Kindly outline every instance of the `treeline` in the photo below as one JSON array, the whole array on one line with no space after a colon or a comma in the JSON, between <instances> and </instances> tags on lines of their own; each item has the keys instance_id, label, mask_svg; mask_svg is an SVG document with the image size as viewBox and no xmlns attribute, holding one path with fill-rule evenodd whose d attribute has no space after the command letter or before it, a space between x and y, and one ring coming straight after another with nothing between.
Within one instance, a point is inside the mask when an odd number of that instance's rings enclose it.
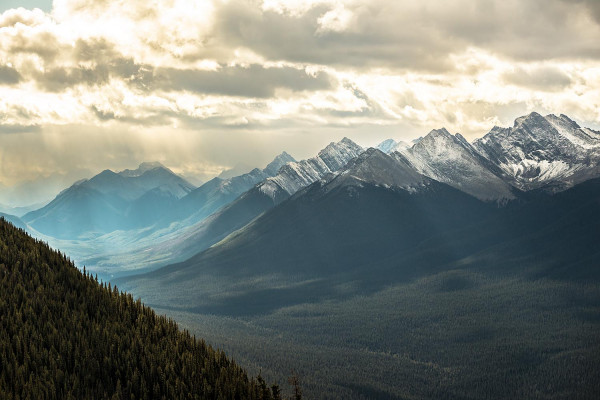
<instances>
[{"instance_id":1,"label":"treeline","mask_svg":"<svg viewBox=\"0 0 600 400\"><path fill-rule=\"evenodd\" d=\"M203 341L191 336L187 331L180 331L176 323L154 312L133 297L80 272L68 258L0 218L0 397L6 399L281 399L278 385L268 386L260 376L253 380L221 351L215 351Z\"/></svg>"}]
</instances>

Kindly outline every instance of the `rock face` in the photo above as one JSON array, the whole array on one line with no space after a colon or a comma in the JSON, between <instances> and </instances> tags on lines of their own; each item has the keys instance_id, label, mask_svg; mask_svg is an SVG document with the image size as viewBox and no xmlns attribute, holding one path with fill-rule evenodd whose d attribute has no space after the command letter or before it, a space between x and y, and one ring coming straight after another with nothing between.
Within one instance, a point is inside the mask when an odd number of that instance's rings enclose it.
<instances>
[{"instance_id":1,"label":"rock face","mask_svg":"<svg viewBox=\"0 0 600 400\"><path fill-rule=\"evenodd\" d=\"M339 142L330 144L319 152L317 156L309 159L298 162L291 162L282 167L277 175L264 181L259 185L259 189L265 194L273 199L292 195L302 188L307 186L329 174L334 172L345 166L350 160L356 157L363 152L363 148L346 137Z\"/></svg>"},{"instance_id":2,"label":"rock face","mask_svg":"<svg viewBox=\"0 0 600 400\"><path fill-rule=\"evenodd\" d=\"M528 190L546 187L554 191L563 190L578 183L600 175L600 132L581 127L565 115L556 116L551 114L544 117L536 112L515 120L514 126L510 128L495 127L483 137L474 141L474 148L502 171L503 178L515 186L523 190Z\"/></svg>"},{"instance_id":3,"label":"rock face","mask_svg":"<svg viewBox=\"0 0 600 400\"><path fill-rule=\"evenodd\" d=\"M428 177L447 184L484 201L504 201L514 199L513 188L499 176L499 170L491 163L479 154L476 149L459 134L451 135L445 128L434 130L410 148L399 149L391 155L407 163L420 173Z\"/></svg>"}]
</instances>

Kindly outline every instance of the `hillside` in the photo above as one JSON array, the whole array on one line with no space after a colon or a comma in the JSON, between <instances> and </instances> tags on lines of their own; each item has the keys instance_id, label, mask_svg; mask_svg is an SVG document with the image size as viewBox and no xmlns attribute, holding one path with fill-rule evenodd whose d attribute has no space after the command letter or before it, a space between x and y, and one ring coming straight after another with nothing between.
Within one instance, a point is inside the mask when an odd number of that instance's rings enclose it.
<instances>
[{"instance_id":1,"label":"hillside","mask_svg":"<svg viewBox=\"0 0 600 400\"><path fill-rule=\"evenodd\" d=\"M0 218L0 394L3 399L213 399L221 398L260 399L278 399L278 387L268 388L262 378L250 379L242 368L186 331L180 331L176 323L156 313L132 297L81 273L66 256L31 238L21 231Z\"/></svg>"}]
</instances>

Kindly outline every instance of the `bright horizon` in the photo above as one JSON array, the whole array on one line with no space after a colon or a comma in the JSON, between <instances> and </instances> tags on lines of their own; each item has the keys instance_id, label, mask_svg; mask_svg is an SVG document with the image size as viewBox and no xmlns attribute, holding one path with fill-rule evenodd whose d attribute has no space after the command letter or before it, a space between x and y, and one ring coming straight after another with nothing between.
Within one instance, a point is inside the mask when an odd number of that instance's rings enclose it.
<instances>
[{"instance_id":1,"label":"bright horizon","mask_svg":"<svg viewBox=\"0 0 600 400\"><path fill-rule=\"evenodd\" d=\"M163 1L156 9L142 1L55 0L50 9L48 1L19 2L27 8L3 10L15 2L3 3L0 23L0 182L7 187L53 175L63 175L70 179L88 176L105 169L120 170L136 167L141 161L158 161L186 177L205 180L239 164L261 167L284 150L299 160L313 156L323 147L346 136L367 148L389 138L408 141L442 126L471 140L486 134L494 125L511 126L515 118L532 112L566 114L583 126L600 129L600 7L598 2L536 1L433 2L375 1L370 2L327 0L301 1Z\"/></svg>"}]
</instances>

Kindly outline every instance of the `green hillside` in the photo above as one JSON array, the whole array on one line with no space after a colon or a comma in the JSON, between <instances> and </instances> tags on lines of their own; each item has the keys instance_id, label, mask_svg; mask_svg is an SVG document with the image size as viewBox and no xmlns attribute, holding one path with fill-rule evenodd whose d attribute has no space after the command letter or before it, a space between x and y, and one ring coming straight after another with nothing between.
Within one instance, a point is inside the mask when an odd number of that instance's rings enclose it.
<instances>
[{"instance_id":1,"label":"green hillside","mask_svg":"<svg viewBox=\"0 0 600 400\"><path fill-rule=\"evenodd\" d=\"M204 342L179 329L176 323L134 300L132 296L118 291L79 271L68 258L0 218L0 398L6 399L280 399L278 386L268 387L262 378L252 379L222 352L214 350Z\"/></svg>"}]
</instances>

